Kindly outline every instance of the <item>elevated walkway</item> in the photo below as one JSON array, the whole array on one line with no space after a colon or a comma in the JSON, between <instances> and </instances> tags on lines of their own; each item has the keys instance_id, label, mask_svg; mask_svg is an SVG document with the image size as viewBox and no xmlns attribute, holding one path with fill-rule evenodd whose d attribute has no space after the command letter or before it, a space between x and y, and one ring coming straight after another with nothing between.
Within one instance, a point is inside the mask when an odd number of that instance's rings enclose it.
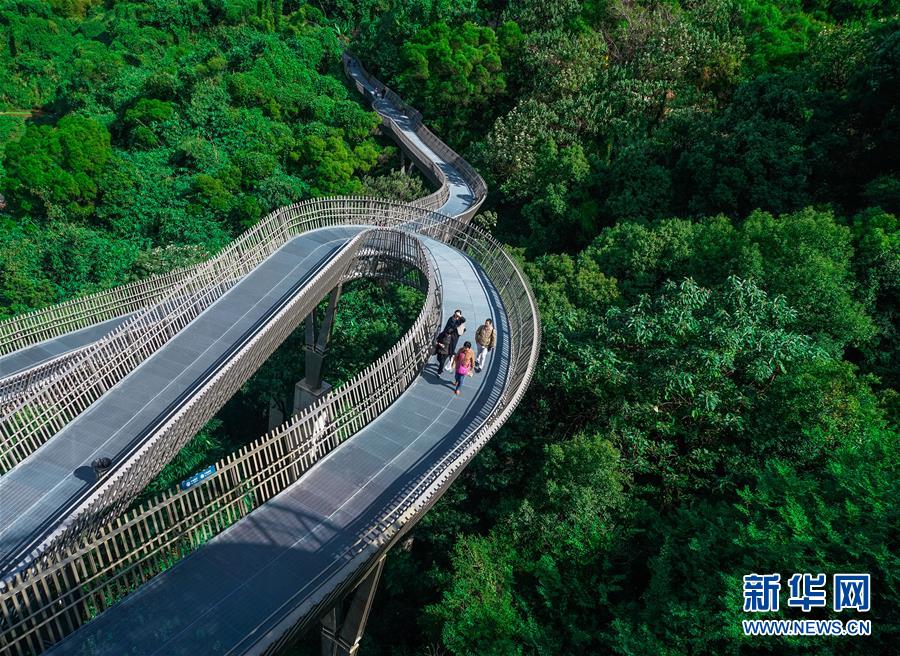
<instances>
[{"instance_id":1,"label":"elevated walkway","mask_svg":"<svg viewBox=\"0 0 900 656\"><path fill-rule=\"evenodd\" d=\"M514 410L531 378L541 338L534 299L518 267L490 237L466 225L485 198L484 183L471 167L422 125L421 116L389 90L385 98L372 97L380 86L353 58L345 57L345 69L360 91L367 92L388 131L441 188L410 205L351 198L302 203L273 213L264 229L218 258L225 263L252 256L260 234L296 234L95 402L0 479L0 552L18 573L0 583L0 643L16 654L206 654L275 653L378 569L386 552L418 521ZM284 425L289 427L253 452L279 458L279 465L232 465L191 491L171 495L139 517L119 522L70 552L53 552L23 567L22 559L65 529L67 518L89 516L100 494L121 501L114 483L90 484L85 467L98 454L122 459L145 448L160 424L190 408L197 389L230 365L236 350L271 323L278 309L308 293L313 307L329 288L321 283L323 270L335 270L334 285L347 267L337 265L369 226L388 226L415 233L431 264L414 265L428 270L438 292L403 341L404 346L342 395L339 390ZM483 371L465 380L460 395L453 395L452 374L437 375L433 358L424 372L418 369L438 321L442 325L457 307L466 315L468 331L459 341L474 341L475 328L490 316L498 330L497 346ZM149 578L181 535L195 536L185 524L191 517L220 531L245 493L239 471L260 472L284 482L254 510L161 573ZM85 348L102 328L98 325L26 346L18 357L27 366L66 348ZM124 586L132 592L88 622L94 606L105 608ZM377 396L391 386L392 393L366 410L362 393ZM158 468L174 454L147 452L145 459ZM298 468L302 460L310 469L286 479L283 468ZM247 494L263 493L255 472ZM247 367L261 363L260 350ZM167 514L178 503L178 518ZM170 281L177 290L180 273Z\"/></svg>"},{"instance_id":2,"label":"elevated walkway","mask_svg":"<svg viewBox=\"0 0 900 656\"><path fill-rule=\"evenodd\" d=\"M98 323L76 331L71 332L49 339L0 357L0 379L32 369L58 357L93 343L121 324L127 318L123 316Z\"/></svg>"},{"instance_id":3,"label":"elevated walkway","mask_svg":"<svg viewBox=\"0 0 900 656\"><path fill-rule=\"evenodd\" d=\"M509 370L508 328L503 307L491 283L473 262L450 247L429 240L427 246L436 257L445 290L444 318L460 307L471 325L490 316L498 322L499 344L482 372L466 380L459 396L454 395L449 371L438 377L433 363L388 410L314 466L298 482L166 572L158 576L48 652L52 654L81 654L89 656L261 653L305 617L312 621L389 547L368 540L372 528L427 479L433 467L472 436L497 404Z\"/></svg>"},{"instance_id":4,"label":"elevated walkway","mask_svg":"<svg viewBox=\"0 0 900 656\"><path fill-rule=\"evenodd\" d=\"M16 565L47 539L84 500L97 483L89 464L100 455L119 461L150 437L189 401L202 382L211 378L227 363L229 358L346 245L359 229L333 228L310 232L287 243L230 290L128 376L29 457L0 478L0 564L4 570Z\"/></svg>"}]
</instances>

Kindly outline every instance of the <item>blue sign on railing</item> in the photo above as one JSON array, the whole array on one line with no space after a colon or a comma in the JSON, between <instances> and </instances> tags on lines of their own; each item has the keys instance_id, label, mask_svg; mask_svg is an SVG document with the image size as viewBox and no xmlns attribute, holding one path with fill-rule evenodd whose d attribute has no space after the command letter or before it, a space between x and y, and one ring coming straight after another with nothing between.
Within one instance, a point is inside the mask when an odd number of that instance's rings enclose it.
<instances>
[{"instance_id":1,"label":"blue sign on railing","mask_svg":"<svg viewBox=\"0 0 900 656\"><path fill-rule=\"evenodd\" d=\"M203 481L213 475L216 471L215 465L210 465L209 467L193 475L187 479L180 482L180 489L183 491L187 490Z\"/></svg>"}]
</instances>

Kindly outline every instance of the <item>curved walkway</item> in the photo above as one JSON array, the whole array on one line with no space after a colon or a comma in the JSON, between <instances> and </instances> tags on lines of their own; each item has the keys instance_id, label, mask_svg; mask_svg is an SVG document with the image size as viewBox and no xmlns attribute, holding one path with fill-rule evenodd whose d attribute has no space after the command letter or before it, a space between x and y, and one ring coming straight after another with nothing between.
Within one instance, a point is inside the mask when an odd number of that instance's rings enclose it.
<instances>
[{"instance_id":1,"label":"curved walkway","mask_svg":"<svg viewBox=\"0 0 900 656\"><path fill-rule=\"evenodd\" d=\"M47 654L206 654L261 653L314 620L349 590L440 495L511 410L502 397L509 380L529 380L531 368L513 377L511 353L521 353L522 345L511 345L509 319L498 291L485 272L468 256L435 239L420 237L441 279L443 322L459 307L468 320L466 339L474 341L474 329L490 316L499 330L497 345L482 373L466 380L460 396L454 395L449 372L439 378L432 363L388 409L324 457L290 487L58 643ZM190 397L191 391L227 359L238 343L271 318L281 302L300 292L313 275L340 259L343 247L366 226L344 226L311 231L290 240L55 436L0 479L0 498L5 499L0 518L0 558L13 563L36 547L92 490L84 469L94 456L127 453ZM433 164L443 179L441 212L451 216L470 216L483 199L483 182L479 192L468 184L457 155L441 156L420 137L421 124L397 104L376 98L373 106L420 158ZM94 333L88 329L39 344L30 352L38 354L89 340ZM346 71L363 89L374 89L370 79L352 59ZM412 497L416 512L402 520L392 518ZM529 363L534 361L538 336L536 321ZM450 467L436 478L437 466Z\"/></svg>"}]
</instances>

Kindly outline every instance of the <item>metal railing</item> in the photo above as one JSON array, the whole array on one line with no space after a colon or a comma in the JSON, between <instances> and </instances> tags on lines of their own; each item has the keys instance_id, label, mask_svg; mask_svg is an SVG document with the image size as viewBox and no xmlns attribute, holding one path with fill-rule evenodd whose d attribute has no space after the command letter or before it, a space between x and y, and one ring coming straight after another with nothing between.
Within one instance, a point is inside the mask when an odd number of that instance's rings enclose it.
<instances>
[{"instance_id":1,"label":"metal railing","mask_svg":"<svg viewBox=\"0 0 900 656\"><path fill-rule=\"evenodd\" d=\"M0 356L31 346L40 342L118 317L150 308L169 295L170 291L198 268L201 263L71 300L0 321ZM423 124L421 114L405 103L396 93L386 87L386 99L404 111L413 124L417 136L439 156L456 167L472 190L473 198L465 218L470 218L486 197L486 186L481 176L464 160ZM446 174L434 161L419 157L416 162L439 187L436 191L409 204L429 210L437 210L447 202L450 192ZM365 83L372 88L383 86L365 70L359 62L349 54L344 54L343 61L345 70L361 93L367 94ZM394 120L381 112L384 125L395 140L404 144L412 154L417 150ZM29 386L42 379L33 375L29 380ZM366 82L361 82L352 72L353 67Z\"/></svg>"},{"instance_id":2,"label":"metal railing","mask_svg":"<svg viewBox=\"0 0 900 656\"><path fill-rule=\"evenodd\" d=\"M347 224L347 217L361 225L400 225L430 212L411 206L360 197L336 197L303 202L276 210L212 259L184 272L180 280L172 284L164 298L156 305L138 313L109 334L87 347L75 358L67 363L65 370L19 398L0 420L0 473L7 471L36 450L169 340L186 325L225 293L237 280L250 271L291 238L309 229ZM437 227L446 217L434 213L430 222Z\"/></svg>"},{"instance_id":3,"label":"metal railing","mask_svg":"<svg viewBox=\"0 0 900 656\"><path fill-rule=\"evenodd\" d=\"M91 348L81 362L33 395L41 403L16 410L23 419L20 426L7 424L4 445L11 445L3 455L14 464L34 451L174 335L190 320L228 289L237 275L228 267L234 262L240 273L253 268L281 244L309 229L343 225L397 227L447 241L467 224L414 206L367 198L327 198L298 203L272 213L257 226L175 288L161 304L141 314ZM215 376L131 452L117 456L114 469L106 476L101 487L85 491L84 496L70 502L51 518L55 528L48 525L20 547L3 566L17 566L39 556L50 544L72 540L99 527L124 508L244 381L288 334L279 329L271 333L279 341L259 343L258 350L237 353L222 370L228 377ZM298 293L296 311L290 321L299 322L303 311L307 312L333 287L353 256L348 252L344 258L333 258L326 266L328 277L317 276ZM263 248L258 242L261 234L272 241ZM128 330L131 325L137 325L136 337ZM259 334L265 335L272 327L268 324ZM164 312L172 307L171 320Z\"/></svg>"},{"instance_id":4,"label":"metal railing","mask_svg":"<svg viewBox=\"0 0 900 656\"><path fill-rule=\"evenodd\" d=\"M86 347L81 347L73 350L29 368L12 374L0 380L0 413L6 413L13 407L18 405L25 396L39 384L46 383L65 372L74 360L81 355Z\"/></svg>"},{"instance_id":5,"label":"metal railing","mask_svg":"<svg viewBox=\"0 0 900 656\"><path fill-rule=\"evenodd\" d=\"M62 335L151 306L163 297L174 282L180 279L186 270L194 267L186 267L67 301L0 321L0 355L4 355L52 338Z\"/></svg>"}]
</instances>

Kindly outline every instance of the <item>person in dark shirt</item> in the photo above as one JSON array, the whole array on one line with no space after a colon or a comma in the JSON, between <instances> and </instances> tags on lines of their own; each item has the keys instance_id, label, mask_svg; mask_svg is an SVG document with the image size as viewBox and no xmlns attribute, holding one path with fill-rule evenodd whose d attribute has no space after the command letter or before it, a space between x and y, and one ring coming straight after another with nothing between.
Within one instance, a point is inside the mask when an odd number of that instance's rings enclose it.
<instances>
[{"instance_id":1,"label":"person in dark shirt","mask_svg":"<svg viewBox=\"0 0 900 656\"><path fill-rule=\"evenodd\" d=\"M437 338L435 345L435 353L438 365L437 370L438 376L440 376L447 360L453 354L452 343L455 336L458 340L458 335L455 330L444 330Z\"/></svg>"},{"instance_id":2,"label":"person in dark shirt","mask_svg":"<svg viewBox=\"0 0 900 656\"><path fill-rule=\"evenodd\" d=\"M444 332L448 331L448 330L453 332L450 352L455 354L459 336L465 332L465 325L466 320L460 309L456 309L453 315L448 320L444 328Z\"/></svg>"}]
</instances>

